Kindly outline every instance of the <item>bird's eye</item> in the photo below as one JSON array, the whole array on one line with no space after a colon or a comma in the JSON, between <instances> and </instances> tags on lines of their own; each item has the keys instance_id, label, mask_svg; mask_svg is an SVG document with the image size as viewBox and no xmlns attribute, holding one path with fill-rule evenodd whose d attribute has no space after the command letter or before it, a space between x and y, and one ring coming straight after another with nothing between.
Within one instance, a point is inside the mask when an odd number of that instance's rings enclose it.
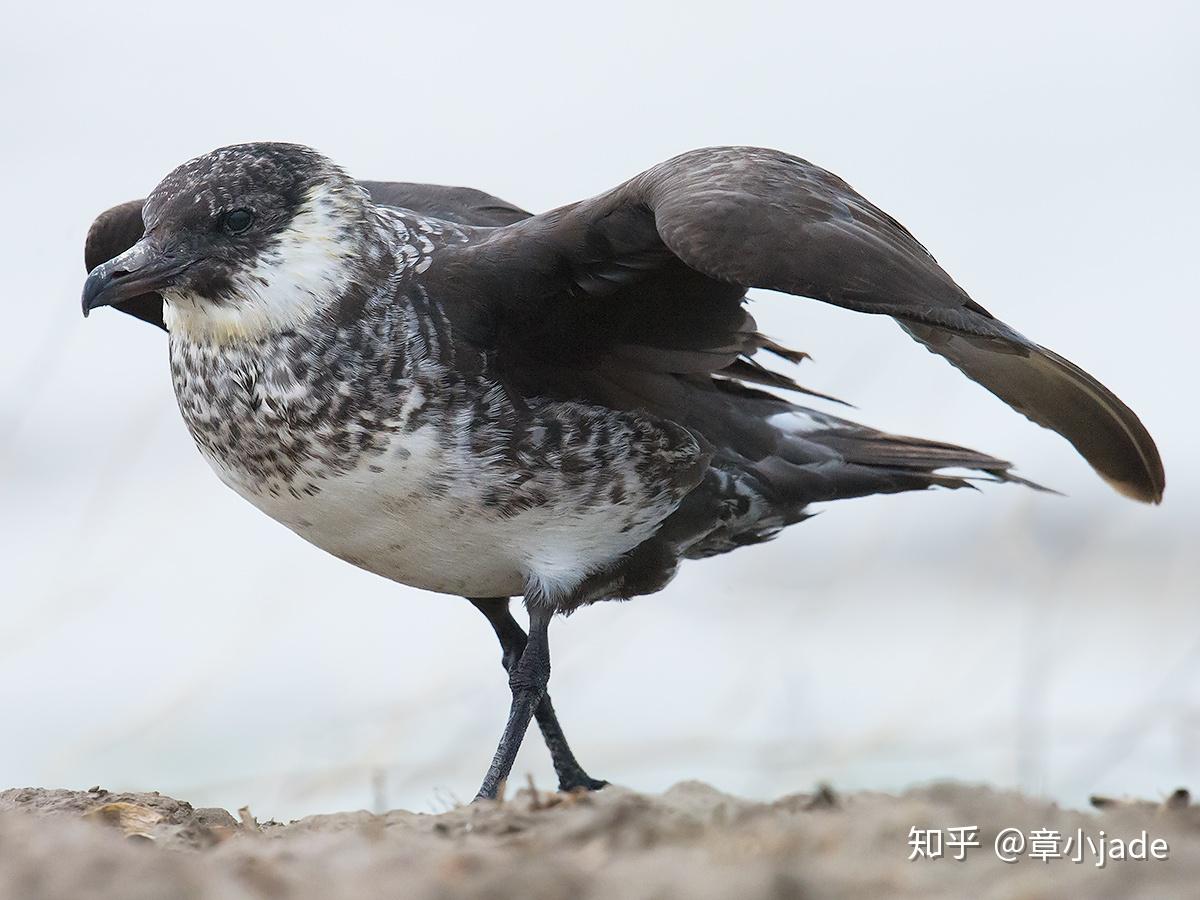
<instances>
[{"instance_id":1,"label":"bird's eye","mask_svg":"<svg viewBox=\"0 0 1200 900\"><path fill-rule=\"evenodd\" d=\"M225 213L220 220L221 227L227 234L240 234L248 230L254 223L254 214L248 209L240 208Z\"/></svg>"}]
</instances>

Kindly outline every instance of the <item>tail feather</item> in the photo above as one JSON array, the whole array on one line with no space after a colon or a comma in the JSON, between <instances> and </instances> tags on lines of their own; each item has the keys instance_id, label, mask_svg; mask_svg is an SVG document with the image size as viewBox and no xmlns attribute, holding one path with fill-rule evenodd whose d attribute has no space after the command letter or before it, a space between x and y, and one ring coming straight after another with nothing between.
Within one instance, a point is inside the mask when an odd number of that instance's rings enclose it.
<instances>
[{"instance_id":1,"label":"tail feather","mask_svg":"<svg viewBox=\"0 0 1200 900\"><path fill-rule=\"evenodd\" d=\"M816 420L824 426L786 435L773 458L760 461L755 467L774 488L778 502L812 502L852 498L877 493L894 493L936 487L953 488L972 487L975 481L1019 483L1042 491L1050 490L1012 473L1012 463L972 449L947 443L891 434L826 415ZM961 474L953 470L968 470Z\"/></svg>"},{"instance_id":2,"label":"tail feather","mask_svg":"<svg viewBox=\"0 0 1200 900\"><path fill-rule=\"evenodd\" d=\"M713 496L729 503L729 514L683 543L687 557L701 557L726 552L739 546L771 539L783 528L811 516L810 504L872 495L896 493L939 487L948 489L973 488L980 481L1017 483L1041 491L1053 491L1013 473L1010 462L971 449L941 442L890 434L813 410L787 404L774 398L759 397L767 424L775 430L777 440L771 453L755 460L718 453L706 482L697 493L709 501Z\"/></svg>"},{"instance_id":3,"label":"tail feather","mask_svg":"<svg viewBox=\"0 0 1200 900\"><path fill-rule=\"evenodd\" d=\"M1042 492L1058 493L1052 489L1012 473L1012 463L978 451L952 444L880 432L860 426L850 429L836 429L810 434L809 438L835 451L849 464L896 476L906 476L927 479L929 486L960 487L969 486L975 481L1005 482L1019 484ZM966 469L981 473L977 475L953 475L945 473L944 469Z\"/></svg>"}]
</instances>

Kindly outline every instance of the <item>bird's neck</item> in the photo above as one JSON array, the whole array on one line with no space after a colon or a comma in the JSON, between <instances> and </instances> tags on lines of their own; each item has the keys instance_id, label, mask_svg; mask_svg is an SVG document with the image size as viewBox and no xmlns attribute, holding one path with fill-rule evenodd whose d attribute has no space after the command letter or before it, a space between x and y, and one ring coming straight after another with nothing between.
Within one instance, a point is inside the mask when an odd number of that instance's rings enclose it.
<instances>
[{"instance_id":1,"label":"bird's neck","mask_svg":"<svg viewBox=\"0 0 1200 900\"><path fill-rule=\"evenodd\" d=\"M191 343L222 346L258 343L291 329L302 326L319 313L322 304L319 296L305 295L300 290L283 292L276 289L272 292L277 296L266 302L260 302L257 293L248 293L217 305L208 300L182 293L164 297L163 321L173 337ZM284 294L288 302L279 303L278 294Z\"/></svg>"}]
</instances>

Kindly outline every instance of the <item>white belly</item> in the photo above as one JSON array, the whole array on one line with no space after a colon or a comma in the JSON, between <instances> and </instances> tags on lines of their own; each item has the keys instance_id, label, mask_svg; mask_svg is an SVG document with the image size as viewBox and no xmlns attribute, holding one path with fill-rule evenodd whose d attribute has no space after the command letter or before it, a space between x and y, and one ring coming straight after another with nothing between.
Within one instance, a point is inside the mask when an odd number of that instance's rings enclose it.
<instances>
[{"instance_id":1,"label":"white belly","mask_svg":"<svg viewBox=\"0 0 1200 900\"><path fill-rule=\"evenodd\" d=\"M396 438L383 454L364 458L352 471L311 481L320 487L318 493L255 493L242 473L204 454L223 481L263 511L320 548L352 564L395 581L431 591L470 597L518 596L531 589L568 590L590 573L623 555L652 534L665 509L636 526L622 531L628 511L614 504L593 504L584 510L555 500L503 517L483 501L488 475L470 460L447 460L430 426ZM440 477L448 490L431 493L429 485ZM554 498L553 472L548 472L547 496Z\"/></svg>"},{"instance_id":2,"label":"white belly","mask_svg":"<svg viewBox=\"0 0 1200 900\"><path fill-rule=\"evenodd\" d=\"M339 327L332 338L315 319L313 328L273 333L254 340L194 340L185 332L171 334L171 369L181 413L201 451L226 485L313 544L361 568L418 588L473 597L525 595L556 602L650 537L693 486L706 456L691 436L676 427L665 429L641 416L577 403L525 398L519 412L501 382L482 371L467 377L449 370L432 352L437 337L411 308L403 304L380 311L369 335Z\"/></svg>"}]
</instances>

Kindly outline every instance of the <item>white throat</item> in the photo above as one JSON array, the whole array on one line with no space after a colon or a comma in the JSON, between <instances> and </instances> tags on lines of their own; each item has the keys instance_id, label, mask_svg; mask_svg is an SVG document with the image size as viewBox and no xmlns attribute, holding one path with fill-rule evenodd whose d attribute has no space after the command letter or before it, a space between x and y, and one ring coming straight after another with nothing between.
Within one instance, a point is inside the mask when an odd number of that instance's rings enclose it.
<instances>
[{"instance_id":1,"label":"white throat","mask_svg":"<svg viewBox=\"0 0 1200 900\"><path fill-rule=\"evenodd\" d=\"M252 267L237 274L229 297L217 303L184 290L164 289L164 322L172 334L196 341L224 343L240 340L255 340L302 325L341 296L355 278L360 266L361 242L345 236L347 203L358 201L321 186L310 193L295 216L270 249L260 254Z\"/></svg>"}]
</instances>

